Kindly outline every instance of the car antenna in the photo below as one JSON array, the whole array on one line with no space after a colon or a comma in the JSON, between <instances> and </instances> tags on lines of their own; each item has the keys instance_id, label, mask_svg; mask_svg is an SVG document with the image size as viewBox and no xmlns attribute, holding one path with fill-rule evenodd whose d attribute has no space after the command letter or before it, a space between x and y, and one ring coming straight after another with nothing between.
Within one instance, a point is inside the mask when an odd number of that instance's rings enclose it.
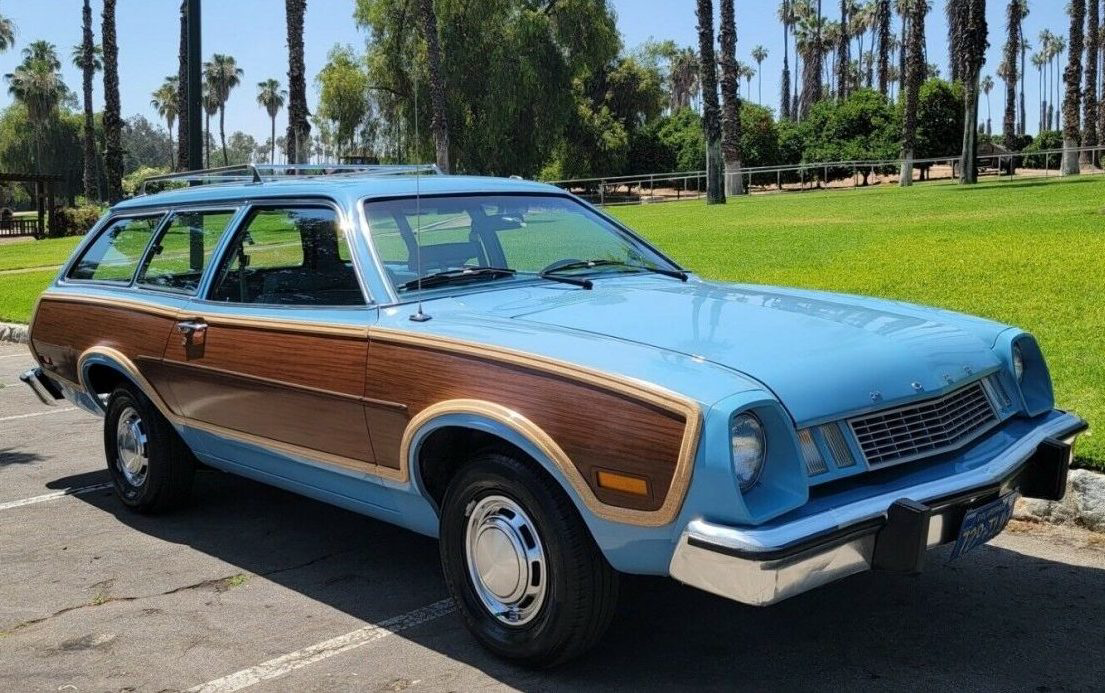
<instances>
[{"instance_id":1,"label":"car antenna","mask_svg":"<svg viewBox=\"0 0 1105 693\"><path fill-rule=\"evenodd\" d=\"M415 178L416 224L415 231L416 253L417 290L419 294L417 306L417 312L409 316L410 320L416 322L426 322L433 318L423 311L422 288L423 269L422 264L420 235L422 223L421 217L420 194L420 165L416 163L415 168ZM413 90L414 122L415 136L414 140L416 149L419 145L419 119L417 85L415 81Z\"/></svg>"}]
</instances>

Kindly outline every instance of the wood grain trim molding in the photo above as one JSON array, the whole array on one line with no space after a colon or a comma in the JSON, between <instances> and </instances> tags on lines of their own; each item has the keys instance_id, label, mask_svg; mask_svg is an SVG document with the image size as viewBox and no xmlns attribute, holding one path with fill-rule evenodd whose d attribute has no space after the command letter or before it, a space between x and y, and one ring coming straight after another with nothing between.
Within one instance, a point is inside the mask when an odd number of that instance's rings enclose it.
<instances>
[{"instance_id":1,"label":"wood grain trim molding","mask_svg":"<svg viewBox=\"0 0 1105 693\"><path fill-rule=\"evenodd\" d=\"M513 428L532 442L562 470L592 512L606 519L645 526L661 526L673 521L681 508L689 485L702 424L700 409L694 401L646 382L601 372L573 364L500 347L483 345L447 338L420 335L384 328L369 328L369 339L465 354L477 358L500 361L605 388L674 413L685 421L685 429L671 482L660 509L647 511L620 508L603 503L599 500L562 449L532 422L515 412L492 403L475 400L453 400L433 405L422 411L409 422L402 439L400 465L405 468L410 464L410 443L418 429L435 415L446 413L465 413L482 414ZM451 409L458 402L463 403L460 409Z\"/></svg>"},{"instance_id":2,"label":"wood grain trim molding","mask_svg":"<svg viewBox=\"0 0 1105 693\"><path fill-rule=\"evenodd\" d=\"M537 447L539 451L557 467L591 512L604 519L616 522L652 527L665 525L674 520L682 505L690 477L689 468L681 463L674 476L670 490L663 504L658 510L648 511L616 507L604 503L598 499L576 466L558 444L543 430L523 415L500 405L480 400L457 399L440 402L427 408L411 419L403 435L400 450L402 465L407 466L413 452L412 448L415 439L424 426L436 418L453 414L464 414L480 416L497 422L513 430Z\"/></svg>"},{"instance_id":3,"label":"wood grain trim molding","mask_svg":"<svg viewBox=\"0 0 1105 693\"><path fill-rule=\"evenodd\" d=\"M81 294L54 292L47 291L43 293L40 300L90 304L129 309L136 311L165 317L176 318L179 313L178 309L149 302L135 300L127 298L115 297L110 298Z\"/></svg>"},{"instance_id":4,"label":"wood grain trim molding","mask_svg":"<svg viewBox=\"0 0 1105 693\"><path fill-rule=\"evenodd\" d=\"M365 463L361 461L253 435L177 415L173 413L130 359L123 353L109 347L95 346L82 353L78 361L78 375L81 379L81 387L88 391L88 386L83 381L84 366L87 359L95 355L101 355L111 360L127 372L127 374L167 419L175 424L201 430L222 437L240 442L274 450L318 464L337 467L347 470L405 483L408 479L406 465L397 470Z\"/></svg>"}]
</instances>

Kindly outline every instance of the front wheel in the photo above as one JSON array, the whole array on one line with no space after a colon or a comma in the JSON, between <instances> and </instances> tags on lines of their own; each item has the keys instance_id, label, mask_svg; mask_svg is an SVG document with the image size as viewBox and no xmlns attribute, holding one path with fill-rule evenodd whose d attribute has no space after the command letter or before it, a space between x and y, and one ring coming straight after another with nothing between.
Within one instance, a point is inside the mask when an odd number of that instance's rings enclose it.
<instances>
[{"instance_id":1,"label":"front wheel","mask_svg":"<svg viewBox=\"0 0 1105 693\"><path fill-rule=\"evenodd\" d=\"M500 452L485 452L463 467L447 488L441 514L440 551L446 582L468 629L493 653L531 665L552 666L578 656L597 642L612 618L617 596L617 574L605 560L569 498L555 482L514 457Z\"/></svg>"},{"instance_id":2,"label":"front wheel","mask_svg":"<svg viewBox=\"0 0 1105 693\"><path fill-rule=\"evenodd\" d=\"M190 495L195 466L192 454L168 421L138 389L128 384L119 386L112 394L107 407L104 423L104 442L107 465L117 494L121 501L130 508L142 513L153 513L171 509L182 505Z\"/></svg>"}]
</instances>

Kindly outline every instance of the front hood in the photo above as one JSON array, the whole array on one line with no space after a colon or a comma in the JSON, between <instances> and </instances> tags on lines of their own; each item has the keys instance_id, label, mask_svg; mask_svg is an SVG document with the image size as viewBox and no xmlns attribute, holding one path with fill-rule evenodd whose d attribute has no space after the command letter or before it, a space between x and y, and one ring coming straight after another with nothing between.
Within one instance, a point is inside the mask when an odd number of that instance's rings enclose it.
<instances>
[{"instance_id":1,"label":"front hood","mask_svg":"<svg viewBox=\"0 0 1105 693\"><path fill-rule=\"evenodd\" d=\"M956 313L867 298L770 287L692 281L684 284L667 278L600 279L592 291L556 291L556 298L530 296L530 300L496 302L495 312L508 312L515 320L593 333L680 353L737 370L757 380L774 392L800 425L944 390L1001 364L991 347L1005 326Z\"/></svg>"}]
</instances>

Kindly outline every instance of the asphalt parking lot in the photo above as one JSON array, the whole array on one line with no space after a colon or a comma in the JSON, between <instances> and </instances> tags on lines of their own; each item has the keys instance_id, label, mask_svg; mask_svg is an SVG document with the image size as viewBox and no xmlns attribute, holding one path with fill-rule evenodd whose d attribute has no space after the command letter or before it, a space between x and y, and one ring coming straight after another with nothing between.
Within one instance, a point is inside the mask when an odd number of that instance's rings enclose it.
<instances>
[{"instance_id":1,"label":"asphalt parking lot","mask_svg":"<svg viewBox=\"0 0 1105 693\"><path fill-rule=\"evenodd\" d=\"M294 690L657 689L688 687L713 689L1088 690L1105 687L1105 536L1017 524L1001 538L952 564L936 555L921 578L862 574L766 610L743 607L660 578L626 578L617 618L602 644L584 659L554 671L527 671L491 658L471 640L453 612L440 576L435 542L375 521L216 471L199 474L194 504L170 516L149 518L128 513L105 487L100 420L64 406L44 408L16 378L32 362L24 346L0 345L0 691Z\"/></svg>"}]
</instances>

